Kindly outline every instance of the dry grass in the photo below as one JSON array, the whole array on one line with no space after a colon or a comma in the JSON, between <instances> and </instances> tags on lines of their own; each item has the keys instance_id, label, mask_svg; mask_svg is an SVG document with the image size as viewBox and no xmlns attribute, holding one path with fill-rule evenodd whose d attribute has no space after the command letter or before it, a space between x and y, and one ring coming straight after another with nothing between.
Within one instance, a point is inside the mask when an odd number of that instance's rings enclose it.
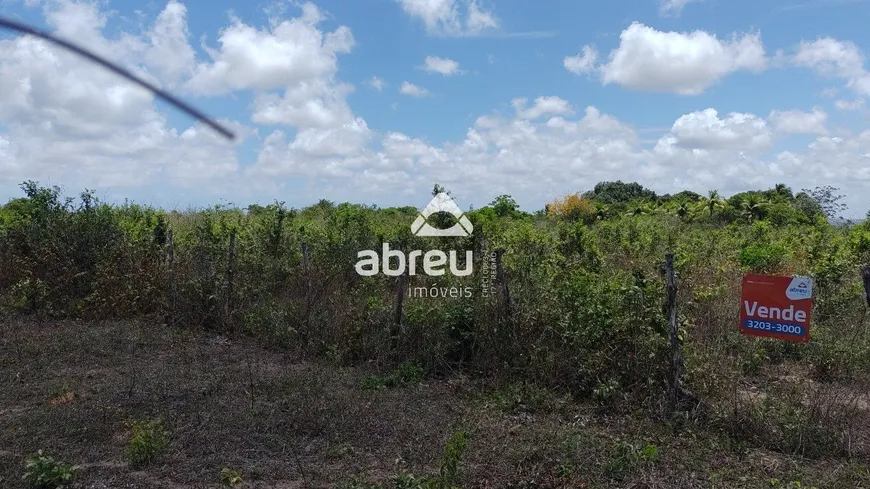
<instances>
[{"instance_id":1,"label":"dry grass","mask_svg":"<svg viewBox=\"0 0 870 489\"><path fill-rule=\"evenodd\" d=\"M41 448L62 460L82 466L75 488L219 488L219 471L226 466L242 472L245 487L293 488L335 487L355 477L390 485L389 478L400 470L436 473L446 439L462 428L472 435L463 466L463 487L616 487L655 488L770 487L770 480L801 481L806 488L870 488L866 464L868 423L851 423L853 461L840 454L807 458L743 444L690 420L679 426L650 419L645 413L607 415L595 407L577 404L568 398L532 388L500 389L456 377L392 389L362 389L368 371L305 361L265 348L243 337L230 338L168 327L152 322L41 322L18 320L0 324L0 449L1 486L13 488L20 483L25 457ZM168 450L142 471L130 470L125 458L131 420L162 419L172 435ZM847 412L858 421L862 405L856 398ZM833 414L818 412L819 421Z\"/></svg>"}]
</instances>

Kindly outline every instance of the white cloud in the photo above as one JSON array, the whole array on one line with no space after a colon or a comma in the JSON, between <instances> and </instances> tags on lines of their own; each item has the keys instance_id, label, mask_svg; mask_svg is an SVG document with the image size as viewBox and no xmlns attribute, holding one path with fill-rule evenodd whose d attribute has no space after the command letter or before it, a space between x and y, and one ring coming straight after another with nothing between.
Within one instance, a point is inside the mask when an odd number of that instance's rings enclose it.
<instances>
[{"instance_id":1,"label":"white cloud","mask_svg":"<svg viewBox=\"0 0 870 489\"><path fill-rule=\"evenodd\" d=\"M355 43L352 32L343 25L330 32L322 32L317 25L324 20L324 16L316 6L307 2L301 6L301 16L287 19L271 18L269 30L247 25L237 19L219 35L220 49L211 54L212 62L198 64L194 73L184 86L192 92L207 95L218 95L240 90L254 90L256 94L252 106L251 121L262 125L286 125L301 128L334 129L354 122L354 116L345 99L354 89L352 85L337 81L338 54L350 52ZM273 91L282 88L283 94Z\"/></svg>"},{"instance_id":2,"label":"white cloud","mask_svg":"<svg viewBox=\"0 0 870 489\"><path fill-rule=\"evenodd\" d=\"M582 49L582 53L575 56L568 56L563 59L563 66L569 71L579 75L585 73L590 73L596 70L596 63L598 59L598 52L593 46L584 46Z\"/></svg>"},{"instance_id":3,"label":"white cloud","mask_svg":"<svg viewBox=\"0 0 870 489\"><path fill-rule=\"evenodd\" d=\"M630 179L661 192L718 189L725 194L784 182L798 189L827 183L841 188L858 214L863 214L870 185L870 133L853 134L828 121L825 111L778 110L762 116L709 109L678 116L669 129L639 129L592 106L574 108L558 95L521 97L511 100L511 112L481 114L457 141L437 144L403 133L401 127L372 128L347 105L353 86L338 80L338 55L353 48L350 30L323 31L319 24L324 15L308 3L296 19L272 18L268 29L233 21L221 33L219 48L208 62L191 58L186 49L188 33L184 6L173 1L137 34L106 37L106 14L92 4L55 0L44 10L48 23L82 38L82 42L161 84L177 83L202 93L237 95L241 91L254 91L249 114L254 123L292 126L257 130L237 122L225 121L242 139L256 139L260 147L250 163L239 160L248 154L201 125L173 130L148 92L35 39L23 37L0 42L0 189L29 179L58 181L68 188L129 189L163 186L171 196L215 192L215 198L266 198L281 195L284 179L294 179L293 205L303 205L321 199L419 205L435 180L450 188L462 204L484 204L502 192L533 208L556 195L589 189L601 180ZM623 32L623 41L601 69L629 88L692 93L707 87L735 69L762 69L764 51L751 35L725 42L702 34L661 33L638 25ZM835 62L817 52L800 58L811 67L860 85L863 74L846 62ZM785 152L773 146L780 135L812 132L818 136L810 146ZM259 70L263 78L233 72L227 81L215 78L223 70ZM397 90L420 97L429 92L406 81ZM577 66L581 73L596 64L584 49ZM368 83L383 90L383 80L374 76ZM642 39L654 41L644 49ZM156 56L161 51L177 57Z\"/></svg>"},{"instance_id":4,"label":"white cloud","mask_svg":"<svg viewBox=\"0 0 870 489\"><path fill-rule=\"evenodd\" d=\"M219 38L220 48L213 53L211 62L199 63L191 79L186 82L185 88L199 95L220 95L239 90L269 90L300 85L332 76L337 70L337 54L350 52L354 44L354 38L349 28L340 25L334 32L324 33L316 27L322 19L322 15L313 4L308 3L303 6L303 15L297 18L283 20L267 30L245 24L236 18L231 25L222 31Z\"/></svg>"},{"instance_id":5,"label":"white cloud","mask_svg":"<svg viewBox=\"0 0 870 489\"><path fill-rule=\"evenodd\" d=\"M459 63L451 59L432 56L426 56L424 64L422 68L427 71L434 73L438 73L442 75L449 76L461 73Z\"/></svg>"},{"instance_id":6,"label":"white cloud","mask_svg":"<svg viewBox=\"0 0 870 489\"><path fill-rule=\"evenodd\" d=\"M397 0L405 12L412 17L422 21L427 31L431 35L458 37L476 35L499 26L499 21L492 12L484 9L474 0Z\"/></svg>"},{"instance_id":7,"label":"white cloud","mask_svg":"<svg viewBox=\"0 0 870 489\"><path fill-rule=\"evenodd\" d=\"M693 3L697 3L704 0L660 0L660 11L661 15L670 15L679 16L684 8L689 4Z\"/></svg>"},{"instance_id":8,"label":"white cloud","mask_svg":"<svg viewBox=\"0 0 870 489\"><path fill-rule=\"evenodd\" d=\"M476 1L474 0L469 2L468 10L467 31L473 34L479 33L488 29L493 29L499 27L499 22L492 12L482 9Z\"/></svg>"},{"instance_id":9,"label":"white cloud","mask_svg":"<svg viewBox=\"0 0 870 489\"><path fill-rule=\"evenodd\" d=\"M870 73L865 68L865 57L857 45L848 41L841 41L825 36L814 41L801 41L791 61L797 66L808 68L823 76L840 78L846 81L846 86L861 96L870 96Z\"/></svg>"},{"instance_id":10,"label":"white cloud","mask_svg":"<svg viewBox=\"0 0 870 489\"><path fill-rule=\"evenodd\" d=\"M689 33L659 31L635 21L621 33L619 47L610 53L608 62L600 67L603 84L615 83L632 90L655 92L669 92L687 95L698 95L727 75L740 71L760 72L766 68L765 52L759 34L733 35L731 41L724 41L704 31L696 31Z\"/></svg>"},{"instance_id":11,"label":"white cloud","mask_svg":"<svg viewBox=\"0 0 870 489\"><path fill-rule=\"evenodd\" d=\"M256 97L252 105L253 110L252 121L258 124L269 125L280 124L305 128L311 127L328 128L336 127L353 119L352 112L346 101L346 97L354 90L350 84L336 83L331 80L313 80L310 82L300 83L288 88L283 95L271 94L261 94Z\"/></svg>"},{"instance_id":12,"label":"white cloud","mask_svg":"<svg viewBox=\"0 0 870 489\"><path fill-rule=\"evenodd\" d=\"M429 91L426 89L406 81L402 83L400 89L400 93L411 96L420 98L429 95Z\"/></svg>"},{"instance_id":13,"label":"white cloud","mask_svg":"<svg viewBox=\"0 0 870 489\"><path fill-rule=\"evenodd\" d=\"M409 198L425 193L435 180L450 188L460 201L485 200L505 190L522 202L542 207L544 201L566 192L589 189L600 181L626 177L661 192L674 192L688 188L700 192L715 188L727 195L750 188L764 188L783 181L795 188L812 187L822 182L841 187L851 200L849 205L866 206L855 201L870 188L870 166L864 154L870 153L870 133L820 137L802 151L771 153L774 131L765 119L753 114L735 113L720 115L714 108L680 116L652 149L647 149L635 128L593 107L586 107L581 117L574 117L568 104L557 97L539 97L534 104L523 98L512 100L515 116L482 115L469 127L463 140L438 146L396 131L382 136L379 148L365 148L354 156L330 159L328 164L304 165L302 158L274 175L302 175L379 198L416 189ZM781 121L788 112L778 112Z\"/></svg>"},{"instance_id":14,"label":"white cloud","mask_svg":"<svg viewBox=\"0 0 870 489\"><path fill-rule=\"evenodd\" d=\"M672 127L669 135L664 138L668 143L687 149L712 150L728 149L733 150L764 150L770 147L772 140L770 128L764 120L752 114L736 113L731 113L720 119L717 110L710 108L705 110L685 115L676 120Z\"/></svg>"},{"instance_id":15,"label":"white cloud","mask_svg":"<svg viewBox=\"0 0 870 489\"><path fill-rule=\"evenodd\" d=\"M187 11L185 6L175 1L171 0L158 17L157 21L148 34L150 42L145 54L145 59L148 65L154 68L163 79L175 82L191 75L195 59L195 52L188 42L189 33L186 19Z\"/></svg>"},{"instance_id":16,"label":"white cloud","mask_svg":"<svg viewBox=\"0 0 870 489\"><path fill-rule=\"evenodd\" d=\"M384 80L376 76L374 76L369 80L368 84L378 92L382 92L386 84L385 84Z\"/></svg>"},{"instance_id":17,"label":"white cloud","mask_svg":"<svg viewBox=\"0 0 870 489\"><path fill-rule=\"evenodd\" d=\"M811 112L805 112L797 110L779 111L775 110L770 113L768 120L772 125L775 132L783 134L828 134L825 125L829 115L821 109L816 108Z\"/></svg>"},{"instance_id":18,"label":"white cloud","mask_svg":"<svg viewBox=\"0 0 870 489\"><path fill-rule=\"evenodd\" d=\"M863 66L864 60L859 48L853 42L844 42L828 37L818 39L814 41L801 41L793 60L795 64L815 70L819 73L847 78L860 77L865 73Z\"/></svg>"},{"instance_id":19,"label":"white cloud","mask_svg":"<svg viewBox=\"0 0 870 489\"><path fill-rule=\"evenodd\" d=\"M0 180L7 182L28 178L43 180L49 177L66 185L97 187L120 187L141 186L160 181L181 186L194 186L226 177L238 169L237 156L231 145L209 130L196 125L180 133L167 126L165 118L155 107L151 93L65 50L31 37L0 40L0 121L9 131L0 135L4 143L5 158L0 161ZM179 74L175 60L157 60L149 55L166 47L165 40L185 31L183 10L171 1L142 38L126 34L117 40L109 40L102 35L107 16L93 4L58 0L45 5L44 13L49 25L58 32L152 80L160 73L170 78ZM252 130L234 122L223 121L245 140Z\"/></svg>"},{"instance_id":20,"label":"white cloud","mask_svg":"<svg viewBox=\"0 0 870 489\"><path fill-rule=\"evenodd\" d=\"M848 111L855 111L863 109L865 106L865 99L860 99L846 100L840 99L835 101L835 107L841 110Z\"/></svg>"},{"instance_id":21,"label":"white cloud","mask_svg":"<svg viewBox=\"0 0 870 489\"><path fill-rule=\"evenodd\" d=\"M511 101L516 113L518 119L536 119L546 115L568 115L574 113L567 101L559 97L551 96L549 97L540 97L536 98L532 107L526 108L527 98L517 98Z\"/></svg>"}]
</instances>

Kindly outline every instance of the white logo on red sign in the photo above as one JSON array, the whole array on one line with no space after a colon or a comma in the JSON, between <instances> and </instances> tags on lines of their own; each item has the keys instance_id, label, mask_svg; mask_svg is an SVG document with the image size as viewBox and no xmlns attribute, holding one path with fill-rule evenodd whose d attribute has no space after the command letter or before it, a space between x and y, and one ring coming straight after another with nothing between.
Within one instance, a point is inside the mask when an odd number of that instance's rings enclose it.
<instances>
[{"instance_id":1,"label":"white logo on red sign","mask_svg":"<svg viewBox=\"0 0 870 489\"><path fill-rule=\"evenodd\" d=\"M807 277L794 277L791 282L786 291L787 298L791 300L795 300L808 299L812 297L812 279Z\"/></svg>"}]
</instances>

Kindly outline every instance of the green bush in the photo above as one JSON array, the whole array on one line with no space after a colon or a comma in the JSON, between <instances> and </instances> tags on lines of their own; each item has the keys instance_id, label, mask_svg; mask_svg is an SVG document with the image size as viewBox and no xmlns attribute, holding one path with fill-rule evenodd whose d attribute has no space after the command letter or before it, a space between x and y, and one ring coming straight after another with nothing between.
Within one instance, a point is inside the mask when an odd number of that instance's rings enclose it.
<instances>
[{"instance_id":1,"label":"green bush","mask_svg":"<svg viewBox=\"0 0 870 489\"><path fill-rule=\"evenodd\" d=\"M36 489L52 489L72 483L77 467L56 461L52 456L44 454L41 449L37 453L28 457L25 464L25 473L22 479L29 487Z\"/></svg>"},{"instance_id":2,"label":"green bush","mask_svg":"<svg viewBox=\"0 0 870 489\"><path fill-rule=\"evenodd\" d=\"M169 445L170 439L170 435L169 431L165 429L161 420L152 420L148 421L136 421L132 423L131 430L131 436L127 446L126 453L127 459L131 467L135 469L143 468L153 462L158 456L162 454Z\"/></svg>"}]
</instances>

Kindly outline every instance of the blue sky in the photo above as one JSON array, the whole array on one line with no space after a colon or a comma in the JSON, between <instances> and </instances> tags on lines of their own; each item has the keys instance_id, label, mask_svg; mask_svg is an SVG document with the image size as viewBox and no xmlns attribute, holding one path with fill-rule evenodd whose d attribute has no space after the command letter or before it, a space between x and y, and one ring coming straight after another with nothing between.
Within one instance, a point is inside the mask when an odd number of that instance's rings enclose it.
<instances>
[{"instance_id":1,"label":"blue sky","mask_svg":"<svg viewBox=\"0 0 870 489\"><path fill-rule=\"evenodd\" d=\"M80 59L6 33L0 47L0 109L0 200L18 196L17 184L27 178L64 186L71 193L90 187L109 200L131 199L170 207L278 201L301 207L322 198L389 205L423 205L434 181L445 183L463 206L484 205L500 193L510 193L528 210L540 209L548 199L593 187L599 180L635 180L660 192L719 189L724 194L786 182L795 189L834 184L849 196L850 216L862 216L870 206L870 143L864 99L870 94L870 80L865 59L870 2L855 0L775 1L668 0L617 0L612 2L441 0L326 0L315 2L149 2L61 0L0 1L2 12L76 41L138 71L236 129L243 137L231 146L200 126L182 136L194 123L189 117ZM415 95L400 91L404 83L426 91ZM87 124L86 134L70 129Z\"/></svg>"}]
</instances>

